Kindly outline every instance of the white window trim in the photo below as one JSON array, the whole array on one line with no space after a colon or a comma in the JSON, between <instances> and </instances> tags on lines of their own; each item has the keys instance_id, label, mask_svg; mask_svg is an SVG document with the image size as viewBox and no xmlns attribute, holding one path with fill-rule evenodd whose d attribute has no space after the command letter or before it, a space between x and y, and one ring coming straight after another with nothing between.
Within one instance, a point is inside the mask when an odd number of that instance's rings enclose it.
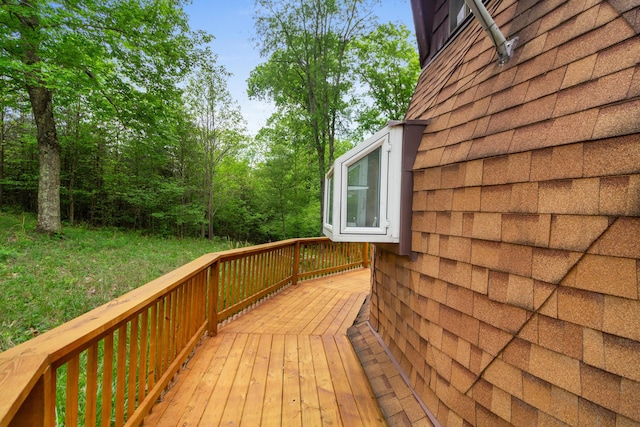
<instances>
[{"instance_id":1,"label":"white window trim","mask_svg":"<svg viewBox=\"0 0 640 427\"><path fill-rule=\"evenodd\" d=\"M330 193L328 186L325 191L325 213L323 219L323 230L325 235L336 241L370 242L381 243L398 243L400 231L400 191L402 168L402 149L403 127L400 122L394 122L372 136L337 159L333 167L325 177L325 185L329 186L333 175L333 209L332 224L327 223ZM355 227L347 225L347 212L348 168L377 149L382 146L380 160L381 164L379 204L379 218L377 227Z\"/></svg>"},{"instance_id":2,"label":"white window trim","mask_svg":"<svg viewBox=\"0 0 640 427\"><path fill-rule=\"evenodd\" d=\"M335 217L332 210L336 203L331 199L334 199L335 190L334 183L334 166L331 166L330 170L325 176L325 186L324 203L323 224L323 228L330 231L332 234L333 230L333 224L335 221ZM326 221L330 216L331 222Z\"/></svg>"}]
</instances>

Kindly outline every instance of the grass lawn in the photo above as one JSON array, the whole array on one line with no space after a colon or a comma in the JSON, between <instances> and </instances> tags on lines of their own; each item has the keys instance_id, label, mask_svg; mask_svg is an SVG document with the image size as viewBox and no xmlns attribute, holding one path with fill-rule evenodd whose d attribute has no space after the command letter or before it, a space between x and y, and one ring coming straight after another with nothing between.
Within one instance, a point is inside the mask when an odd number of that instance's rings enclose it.
<instances>
[{"instance_id":1,"label":"grass lawn","mask_svg":"<svg viewBox=\"0 0 640 427\"><path fill-rule=\"evenodd\" d=\"M164 274L204 254L232 248L233 244L222 240L188 239L168 239L112 229L98 229L64 226L62 236L49 237L35 233L35 217L31 215L14 215L0 212L0 351L10 348L115 298Z\"/></svg>"}]
</instances>

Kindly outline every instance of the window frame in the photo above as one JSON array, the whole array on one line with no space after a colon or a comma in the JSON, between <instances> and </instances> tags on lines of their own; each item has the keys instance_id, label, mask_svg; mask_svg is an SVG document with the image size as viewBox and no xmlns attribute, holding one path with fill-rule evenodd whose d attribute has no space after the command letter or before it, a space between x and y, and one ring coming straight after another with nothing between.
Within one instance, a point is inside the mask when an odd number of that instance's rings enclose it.
<instances>
[{"instance_id":1,"label":"window frame","mask_svg":"<svg viewBox=\"0 0 640 427\"><path fill-rule=\"evenodd\" d=\"M468 20L470 15L472 15L471 10L467 4L465 0L449 0L449 14L448 19L449 23L450 37L452 37L460 26ZM464 11L463 16L460 16L460 12Z\"/></svg>"},{"instance_id":2,"label":"window frame","mask_svg":"<svg viewBox=\"0 0 640 427\"><path fill-rule=\"evenodd\" d=\"M333 230L334 216L333 218L334 196L335 192L334 183L334 166L332 165L329 171L325 176L324 206L323 219L323 227L328 228L332 231Z\"/></svg>"},{"instance_id":3,"label":"window frame","mask_svg":"<svg viewBox=\"0 0 640 427\"><path fill-rule=\"evenodd\" d=\"M387 211L388 177L387 171L389 167L390 148L389 143L389 135L386 134L368 146L363 150L351 157L344 159L340 164L341 172L341 176L346 178L341 181L340 196L341 196L340 223L340 234L386 234L386 225L388 221L387 215ZM357 226L349 225L348 210L348 202L350 190L349 179L349 168L366 159L380 148L379 164L378 203L377 210L378 226Z\"/></svg>"},{"instance_id":4,"label":"window frame","mask_svg":"<svg viewBox=\"0 0 640 427\"><path fill-rule=\"evenodd\" d=\"M325 207L323 217L323 232L334 241L373 242L378 243L399 243L400 215L400 197L402 166L403 129L402 122L391 122L390 124L338 158L331 169L325 176ZM348 180L349 167L371 154L380 147L380 174L378 217L378 226L349 226L347 222ZM330 199L331 195L334 201L332 207ZM330 189L332 180L334 185Z\"/></svg>"}]
</instances>

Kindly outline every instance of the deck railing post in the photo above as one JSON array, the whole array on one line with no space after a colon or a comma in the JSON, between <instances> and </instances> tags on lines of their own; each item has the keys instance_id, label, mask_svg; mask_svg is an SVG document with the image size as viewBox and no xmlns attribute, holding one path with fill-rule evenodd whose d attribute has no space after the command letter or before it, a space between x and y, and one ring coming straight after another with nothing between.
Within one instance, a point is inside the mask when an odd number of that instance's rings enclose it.
<instances>
[{"instance_id":1,"label":"deck railing post","mask_svg":"<svg viewBox=\"0 0 640 427\"><path fill-rule=\"evenodd\" d=\"M208 329L209 335L213 336L217 335L218 315L218 301L219 287L220 265L220 261L219 259L214 262L214 264L207 269L208 295Z\"/></svg>"},{"instance_id":2,"label":"deck railing post","mask_svg":"<svg viewBox=\"0 0 640 427\"><path fill-rule=\"evenodd\" d=\"M8 424L9 427L20 426L51 426L55 424L55 388L52 389L52 371L51 367L47 367L40 378L35 384L25 399L20 408Z\"/></svg>"},{"instance_id":3,"label":"deck railing post","mask_svg":"<svg viewBox=\"0 0 640 427\"><path fill-rule=\"evenodd\" d=\"M296 285L298 280L299 271L300 259L300 242L298 239L295 243L294 248L293 266L292 277L292 285Z\"/></svg>"},{"instance_id":4,"label":"deck railing post","mask_svg":"<svg viewBox=\"0 0 640 427\"><path fill-rule=\"evenodd\" d=\"M369 243L367 242L363 242L362 249L363 253L362 254L362 258L363 268L368 268L369 266Z\"/></svg>"}]
</instances>

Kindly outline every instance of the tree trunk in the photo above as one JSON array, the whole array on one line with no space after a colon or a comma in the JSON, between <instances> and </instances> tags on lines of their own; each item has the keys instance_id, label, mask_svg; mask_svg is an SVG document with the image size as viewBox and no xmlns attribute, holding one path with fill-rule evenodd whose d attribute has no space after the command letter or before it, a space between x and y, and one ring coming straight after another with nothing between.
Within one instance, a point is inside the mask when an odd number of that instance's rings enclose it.
<instances>
[{"instance_id":1,"label":"tree trunk","mask_svg":"<svg viewBox=\"0 0 640 427\"><path fill-rule=\"evenodd\" d=\"M324 195L325 189L325 174L326 170L325 163L325 144L316 143L318 159L319 175L319 179L320 189L319 193L320 201L320 214L319 235L322 236L323 234L323 226L324 222L323 218L324 214L325 199ZM320 137L316 135L317 141Z\"/></svg>"},{"instance_id":2,"label":"tree trunk","mask_svg":"<svg viewBox=\"0 0 640 427\"><path fill-rule=\"evenodd\" d=\"M79 155L78 150L80 118L79 105L76 108L74 119L73 142L70 159L69 183L68 186L68 201L69 205L68 214L68 221L70 225L75 225L75 206L74 193L78 159Z\"/></svg>"},{"instance_id":3,"label":"tree trunk","mask_svg":"<svg viewBox=\"0 0 640 427\"><path fill-rule=\"evenodd\" d=\"M208 203L207 211L208 213L208 239L211 240L213 239L213 220L214 214L213 203L214 193L213 188L213 184L211 183L209 188Z\"/></svg>"},{"instance_id":4,"label":"tree trunk","mask_svg":"<svg viewBox=\"0 0 640 427\"><path fill-rule=\"evenodd\" d=\"M53 111L51 90L47 88L40 74L39 42L38 38L39 22L36 14L26 17L20 16L23 25L20 31L20 40L25 48L23 60L30 70L25 73L26 85L37 130L37 138L39 154L38 203L38 211L37 230L43 233L52 234L61 232L60 205L60 147L58 142ZM33 7L28 1L23 0L19 3L23 6Z\"/></svg>"},{"instance_id":5,"label":"tree trunk","mask_svg":"<svg viewBox=\"0 0 640 427\"><path fill-rule=\"evenodd\" d=\"M43 86L34 86L28 85L28 90L32 109L37 129L37 138L39 154L38 201L38 209L37 230L43 233L52 234L61 232L60 201L60 147L58 142L55 123L53 114L52 97L51 91Z\"/></svg>"}]
</instances>

